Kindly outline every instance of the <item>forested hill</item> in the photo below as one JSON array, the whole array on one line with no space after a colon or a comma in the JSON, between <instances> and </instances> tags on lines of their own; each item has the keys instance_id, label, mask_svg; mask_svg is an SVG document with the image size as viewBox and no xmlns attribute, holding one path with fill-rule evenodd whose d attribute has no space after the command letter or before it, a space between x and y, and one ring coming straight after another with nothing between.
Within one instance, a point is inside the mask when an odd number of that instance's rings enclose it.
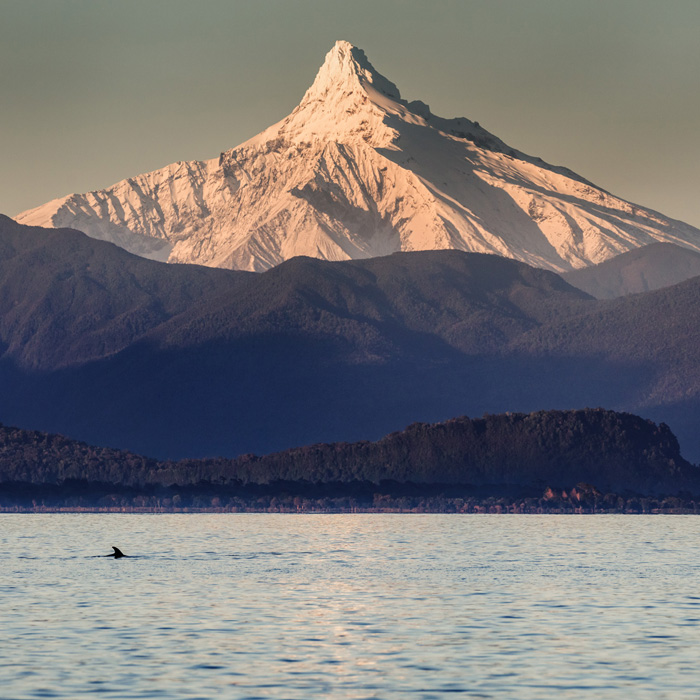
<instances>
[{"instance_id":1,"label":"forested hill","mask_svg":"<svg viewBox=\"0 0 700 700\"><path fill-rule=\"evenodd\" d=\"M691 460L700 463L700 438L696 418L700 410L700 276L666 289L600 302L548 272L502 257L449 250L396 254L380 258L336 262L297 257L261 274L158 263L133 256L111 244L74 232L23 227L0 215L0 421L73 436L91 444L109 445L166 459L265 454L320 442L374 440L416 421L432 423L455 416L586 406L612 406L670 424Z\"/></svg>"},{"instance_id":2,"label":"forested hill","mask_svg":"<svg viewBox=\"0 0 700 700\"><path fill-rule=\"evenodd\" d=\"M682 458L677 440L666 425L658 425L634 415L598 409L490 415L477 419L463 417L436 424L415 424L375 442L319 444L262 456L245 455L236 459L185 460L177 462L158 461L121 451L94 447L59 436L5 427L0 427L0 482L60 483L70 479L132 486L214 484L267 484L278 482L339 483L395 481L400 483L469 485L494 488L569 486L585 481L604 491L668 494L699 489L698 469Z\"/></svg>"}]
</instances>

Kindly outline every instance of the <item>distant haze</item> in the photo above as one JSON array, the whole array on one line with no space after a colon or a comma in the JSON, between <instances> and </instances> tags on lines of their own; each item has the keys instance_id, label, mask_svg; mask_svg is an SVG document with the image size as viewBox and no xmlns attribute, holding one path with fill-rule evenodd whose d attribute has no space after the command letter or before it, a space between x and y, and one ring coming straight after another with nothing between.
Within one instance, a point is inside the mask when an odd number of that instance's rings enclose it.
<instances>
[{"instance_id":1,"label":"distant haze","mask_svg":"<svg viewBox=\"0 0 700 700\"><path fill-rule=\"evenodd\" d=\"M195 3L184 0L0 0L0 91L4 113L0 125L0 212L11 215L68 193L89 191L178 160L212 158L283 117L297 104L335 40L343 38L364 49L378 70L398 85L404 98L424 100L438 116L472 118L515 147L572 169L615 194L700 227L698 115L700 111L700 4L695 0L615 0L527 0L446 0L427 3L422 0L262 0L255 2L216 0Z\"/></svg>"}]
</instances>

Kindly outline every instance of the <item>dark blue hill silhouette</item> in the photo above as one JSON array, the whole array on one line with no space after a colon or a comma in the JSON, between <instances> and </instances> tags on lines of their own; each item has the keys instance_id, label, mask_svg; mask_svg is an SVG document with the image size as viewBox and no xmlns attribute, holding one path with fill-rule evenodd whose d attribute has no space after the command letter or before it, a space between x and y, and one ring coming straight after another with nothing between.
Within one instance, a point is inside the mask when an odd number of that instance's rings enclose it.
<instances>
[{"instance_id":1,"label":"dark blue hill silhouette","mask_svg":"<svg viewBox=\"0 0 700 700\"><path fill-rule=\"evenodd\" d=\"M415 421L434 422L461 415L601 405L640 413L671 425L690 459L700 456L695 414L700 404L700 280L626 299L598 302L553 274L501 257L450 251L403 253L382 258L334 263L299 257L259 275L147 261L76 232L33 229L0 219L0 421L65 434L91 442L169 458L270 452L308 443L375 439Z\"/></svg>"},{"instance_id":2,"label":"dark blue hill silhouette","mask_svg":"<svg viewBox=\"0 0 700 700\"><path fill-rule=\"evenodd\" d=\"M240 489L253 485L266 486L269 493L288 493L290 488L311 493L314 485L330 485L340 494L351 494L363 485L376 484L390 489L401 484L413 485L419 493L433 486L458 486L467 491L501 495L528 492L541 495L546 487L567 487L582 484L607 492L659 495L694 494L700 493L700 470L682 458L676 438L666 425L657 425L632 414L596 409L491 415L478 419L462 417L435 424L416 423L373 442L316 444L262 456L244 455L235 459L160 461L117 450L95 447L57 435L0 426L0 501L12 502L11 487L26 500L52 486L56 495L93 495L94 501L116 489L144 492L185 487Z\"/></svg>"}]
</instances>

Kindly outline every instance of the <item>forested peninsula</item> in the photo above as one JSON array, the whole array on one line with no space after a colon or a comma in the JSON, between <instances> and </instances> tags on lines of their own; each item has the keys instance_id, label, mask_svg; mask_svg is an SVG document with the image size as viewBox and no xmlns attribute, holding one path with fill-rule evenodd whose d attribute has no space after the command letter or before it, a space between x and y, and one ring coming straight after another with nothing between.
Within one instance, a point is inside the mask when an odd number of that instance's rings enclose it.
<instances>
[{"instance_id":1,"label":"forested peninsula","mask_svg":"<svg viewBox=\"0 0 700 700\"><path fill-rule=\"evenodd\" d=\"M57 435L0 426L0 506L3 510L72 508L184 510L380 510L534 512L601 512L669 510L695 511L695 496L700 494L700 470L682 458L678 442L669 428L627 413L596 409L489 415L476 419L462 417L434 424L417 423L374 442L318 444L262 456L161 461L118 450L92 446Z\"/></svg>"}]
</instances>

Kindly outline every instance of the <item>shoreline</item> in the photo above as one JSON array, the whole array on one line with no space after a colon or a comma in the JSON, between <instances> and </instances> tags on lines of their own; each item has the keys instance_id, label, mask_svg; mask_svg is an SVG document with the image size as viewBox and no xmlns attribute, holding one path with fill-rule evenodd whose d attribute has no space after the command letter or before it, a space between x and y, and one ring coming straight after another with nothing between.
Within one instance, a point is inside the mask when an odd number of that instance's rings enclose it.
<instances>
[{"instance_id":1,"label":"shoreline","mask_svg":"<svg viewBox=\"0 0 700 700\"><path fill-rule=\"evenodd\" d=\"M648 510L589 508L567 508L503 509L496 507L485 507L459 510L437 509L364 508L360 507L350 509L328 508L285 509L220 507L214 508L123 507L75 506L55 507L35 506L0 506L0 514L155 514L180 514L187 515L210 514L333 515L346 514L350 515L377 514L419 515L423 514L444 515L601 515L700 515L700 503L695 507L687 506L681 507L655 508Z\"/></svg>"}]
</instances>

